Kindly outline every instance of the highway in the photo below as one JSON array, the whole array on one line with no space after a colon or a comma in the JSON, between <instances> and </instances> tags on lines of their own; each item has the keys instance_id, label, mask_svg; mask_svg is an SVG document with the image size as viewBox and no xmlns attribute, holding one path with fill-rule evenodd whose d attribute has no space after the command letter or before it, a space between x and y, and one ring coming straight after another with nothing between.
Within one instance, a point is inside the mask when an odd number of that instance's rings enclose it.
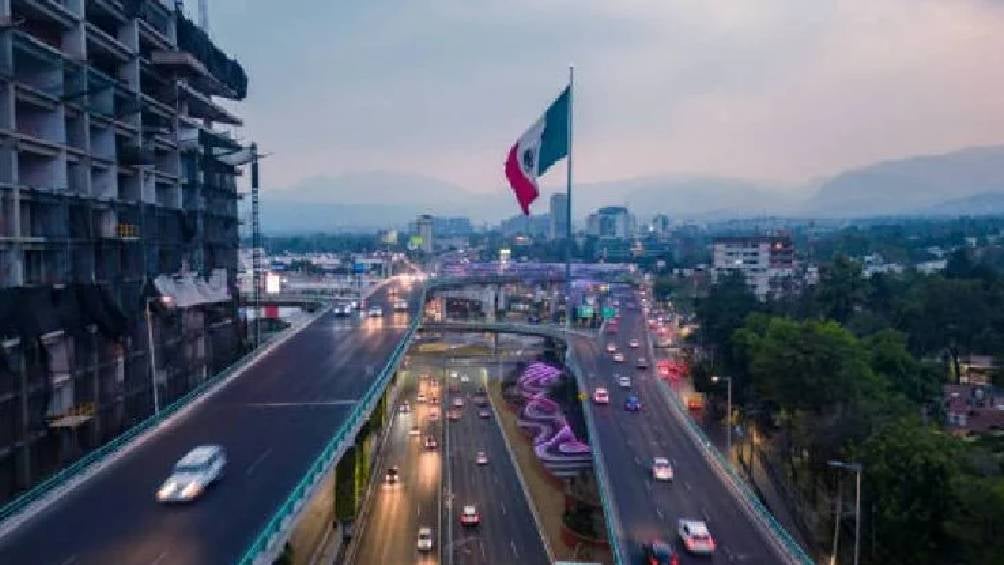
<instances>
[{"instance_id":1,"label":"highway","mask_svg":"<svg viewBox=\"0 0 1004 565\"><path fill-rule=\"evenodd\" d=\"M387 286L373 295L369 302L383 304L386 315L382 318L338 318L327 312L180 419L159 431L0 540L0 563L53 565L112 564L215 564L235 562L285 498L373 380L407 328L408 314L391 315ZM155 491L184 452L201 443L218 443L227 450L228 464L223 479L192 504L167 506L154 501ZM406 292L415 313L419 294L417 285Z\"/></svg>"},{"instance_id":2,"label":"highway","mask_svg":"<svg viewBox=\"0 0 1004 565\"><path fill-rule=\"evenodd\" d=\"M633 563L642 560L641 544L656 538L671 541L681 554L681 563L708 563L709 559L686 556L676 532L678 518L692 518L706 521L717 544L717 550L710 562L767 564L780 562L770 541L764 539L671 412L654 369L640 370L635 367L638 357L645 356L651 363L652 355L645 337L645 320L640 310L622 308L620 331L615 335L604 334L601 339L573 338L573 347L591 394L597 385L610 389L611 403L605 406L592 404L592 410L604 459L615 504L622 528L623 542ZM635 413L624 411L623 403L629 391L618 388L615 373L632 377L632 392L637 393L643 404L642 412ZM652 481L651 462L655 456L669 457L676 475L671 483ZM615 362L605 348L608 342L614 342L625 357L625 363ZM631 337L642 341L639 349L628 348ZM625 293L618 296L622 305L630 301Z\"/></svg>"},{"instance_id":3,"label":"highway","mask_svg":"<svg viewBox=\"0 0 1004 565\"><path fill-rule=\"evenodd\" d=\"M421 387L423 393L430 394L433 389L430 383L440 381L439 370L432 371L413 359L405 376L396 406L394 419L378 458L378 484L373 484L372 497L367 503L368 509L358 536L353 542L351 562L366 565L384 565L392 563L439 563L442 544L440 521L442 456L441 449L427 450L423 444L426 436L433 435L442 444L441 418L433 422L429 416L434 407L416 401L419 376L424 374L430 377ZM417 548L417 532L420 527L429 527L433 529L435 543L432 552L420 553ZM384 484L383 480L388 469L397 465L400 473L398 485ZM412 407L409 413L400 413L399 408L404 401ZM412 436L408 433L413 426L418 426L421 435ZM434 410L441 414L442 396Z\"/></svg>"},{"instance_id":4,"label":"highway","mask_svg":"<svg viewBox=\"0 0 1004 565\"><path fill-rule=\"evenodd\" d=\"M491 417L481 418L475 398L478 387L487 388L488 369L484 368L457 369L458 376L449 380L460 387L459 392L449 395L451 399L457 397L464 399L461 418L447 425L448 462L447 485L452 511L448 517L452 533L453 563L458 565L491 564L505 565L515 563L530 565L545 564L549 562L540 534L536 529L534 519L502 437L502 433L489 405L484 405ZM481 524L475 527L459 525L459 513L466 504L474 504L480 514ZM478 450L484 450L489 459L486 465L477 465L475 460ZM466 383L457 383L464 374L470 380Z\"/></svg>"}]
</instances>

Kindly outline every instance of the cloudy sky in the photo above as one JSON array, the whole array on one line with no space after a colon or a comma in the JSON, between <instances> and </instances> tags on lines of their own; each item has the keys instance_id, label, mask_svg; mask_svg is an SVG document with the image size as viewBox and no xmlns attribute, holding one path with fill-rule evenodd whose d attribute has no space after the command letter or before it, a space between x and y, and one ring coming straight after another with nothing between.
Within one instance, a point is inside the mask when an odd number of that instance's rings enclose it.
<instances>
[{"instance_id":1,"label":"cloudy sky","mask_svg":"<svg viewBox=\"0 0 1004 565\"><path fill-rule=\"evenodd\" d=\"M577 181L600 181L672 173L723 175L793 185L852 166L895 157L1004 142L1004 2L996 0L370 0L358 3L321 0L210 0L211 32L220 45L241 60L250 75L249 99L235 107L247 122L242 134L273 152L266 173L270 187L287 187L306 177L376 170L416 173L451 181L475 192L503 187L502 162L509 146L565 84L569 63L576 67L575 148Z\"/></svg>"}]
</instances>

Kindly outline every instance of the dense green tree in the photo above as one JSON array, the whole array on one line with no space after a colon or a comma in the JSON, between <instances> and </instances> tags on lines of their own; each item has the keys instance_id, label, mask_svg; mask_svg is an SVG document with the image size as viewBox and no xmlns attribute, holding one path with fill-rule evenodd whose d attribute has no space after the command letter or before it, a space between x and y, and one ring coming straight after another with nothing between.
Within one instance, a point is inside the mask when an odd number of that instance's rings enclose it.
<instances>
[{"instance_id":1,"label":"dense green tree","mask_svg":"<svg viewBox=\"0 0 1004 565\"><path fill-rule=\"evenodd\" d=\"M725 371L732 373L744 369L733 360L730 340L733 333L742 326L747 316L759 308L759 303L749 287L743 274L738 271L728 271L710 288L708 296L697 303L696 310L701 323L700 332L705 345L716 352L716 362Z\"/></svg>"},{"instance_id":2,"label":"dense green tree","mask_svg":"<svg viewBox=\"0 0 1004 565\"><path fill-rule=\"evenodd\" d=\"M880 542L876 548L877 563L942 564L953 548L945 525L955 511L953 479L958 472L958 446L952 438L919 423L916 418L904 418L886 427L863 442L853 455L864 465L863 481L864 498L875 506L873 527L875 536Z\"/></svg>"},{"instance_id":3,"label":"dense green tree","mask_svg":"<svg viewBox=\"0 0 1004 565\"><path fill-rule=\"evenodd\" d=\"M902 333L891 330L883 330L864 339L870 354L870 365L873 371L886 379L893 390L919 405L929 403L939 395L941 381L937 373L919 362L906 348L906 338Z\"/></svg>"},{"instance_id":4,"label":"dense green tree","mask_svg":"<svg viewBox=\"0 0 1004 565\"><path fill-rule=\"evenodd\" d=\"M862 276L861 265L844 255L837 255L829 265L825 265L822 270L817 297L819 303L821 317L835 320L841 323L845 323L859 305L863 303L866 297L866 284Z\"/></svg>"}]
</instances>

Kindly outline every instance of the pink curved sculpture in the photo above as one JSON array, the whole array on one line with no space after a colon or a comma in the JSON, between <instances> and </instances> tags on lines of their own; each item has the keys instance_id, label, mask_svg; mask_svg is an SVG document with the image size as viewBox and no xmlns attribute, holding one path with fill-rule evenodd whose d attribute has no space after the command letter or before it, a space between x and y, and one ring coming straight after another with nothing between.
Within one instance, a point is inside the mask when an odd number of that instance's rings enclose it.
<instances>
[{"instance_id":1,"label":"pink curved sculpture","mask_svg":"<svg viewBox=\"0 0 1004 565\"><path fill-rule=\"evenodd\" d=\"M533 435L532 441L536 456L556 475L570 476L591 465L591 451L590 446L577 438L561 411L559 404L545 395L563 376L559 369L541 362L536 362L529 365L517 379L517 388L520 396L524 401L518 422L518 426L532 431Z\"/></svg>"}]
</instances>

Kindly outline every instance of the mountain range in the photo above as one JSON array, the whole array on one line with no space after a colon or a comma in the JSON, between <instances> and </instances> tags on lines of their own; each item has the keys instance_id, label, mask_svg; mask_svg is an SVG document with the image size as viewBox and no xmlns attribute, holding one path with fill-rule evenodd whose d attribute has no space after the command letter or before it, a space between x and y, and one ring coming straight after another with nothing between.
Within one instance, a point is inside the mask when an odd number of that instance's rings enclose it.
<instances>
[{"instance_id":1,"label":"mountain range","mask_svg":"<svg viewBox=\"0 0 1004 565\"><path fill-rule=\"evenodd\" d=\"M939 155L914 156L851 169L819 181L800 186L780 186L748 180L699 175L647 177L608 182L576 184L573 198L577 218L604 205L627 205L635 214L648 215L661 211L675 218L718 219L767 215L846 218L897 215L979 215L1004 213L1004 145L964 149ZM494 223L519 211L508 190L501 186L490 192L474 192L433 177L383 171L311 177L283 190L267 190L262 193L262 224L268 232L370 230L388 227L403 227L421 213L468 216L476 223ZM535 213L547 213L549 193L562 189L544 187L542 197L534 206Z\"/></svg>"}]
</instances>

